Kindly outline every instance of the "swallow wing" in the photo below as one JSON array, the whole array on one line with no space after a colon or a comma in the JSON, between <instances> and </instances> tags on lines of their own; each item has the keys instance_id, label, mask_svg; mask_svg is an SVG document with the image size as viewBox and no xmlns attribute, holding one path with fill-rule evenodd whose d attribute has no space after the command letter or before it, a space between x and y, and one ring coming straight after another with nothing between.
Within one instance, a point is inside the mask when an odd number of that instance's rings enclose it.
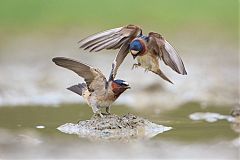
<instances>
[{"instance_id":1,"label":"swallow wing","mask_svg":"<svg viewBox=\"0 0 240 160\"><path fill-rule=\"evenodd\" d=\"M129 51L129 43L128 45L127 43L123 45L120 49L112 64L112 68L109 78L108 82L109 81L114 80L116 76L117 72L118 69L127 55Z\"/></svg>"},{"instance_id":2,"label":"swallow wing","mask_svg":"<svg viewBox=\"0 0 240 160\"><path fill-rule=\"evenodd\" d=\"M84 48L84 50L94 51L96 52L100 51L104 49L116 49L120 48L120 49L115 59L112 64L112 68L111 73L109 77L109 81L114 79L117 73L117 71L119 67L127 55L129 51L129 45L132 39L133 39L141 34L142 34L142 30L137 26L133 25L128 25L126 26L112 29L101 32L90 36L79 41L80 47L80 48Z\"/></svg>"},{"instance_id":3,"label":"swallow wing","mask_svg":"<svg viewBox=\"0 0 240 160\"><path fill-rule=\"evenodd\" d=\"M56 57L51 60L57 65L66 68L73 71L73 72L77 73L80 77L84 78L84 80L86 83L89 90L90 91L94 91L98 89L99 91L103 91L107 82L105 77L101 72L101 71L88 65L82 63L69 58L61 57Z\"/></svg>"},{"instance_id":4,"label":"swallow wing","mask_svg":"<svg viewBox=\"0 0 240 160\"><path fill-rule=\"evenodd\" d=\"M186 75L187 73L182 60L181 58L176 51L169 43L169 42L164 39L160 34L152 32L150 32L149 35L148 48L149 48L151 53L157 54L164 62L167 65L179 74Z\"/></svg>"},{"instance_id":5,"label":"swallow wing","mask_svg":"<svg viewBox=\"0 0 240 160\"><path fill-rule=\"evenodd\" d=\"M127 25L127 26L116 28L108 30L98 33L95 34L85 38L79 41L80 48L82 48L85 50L93 51L97 52L102 50L105 49L116 49L120 48L123 44L127 43L131 40L137 36L141 33L141 29L137 26L133 25Z\"/></svg>"}]
</instances>

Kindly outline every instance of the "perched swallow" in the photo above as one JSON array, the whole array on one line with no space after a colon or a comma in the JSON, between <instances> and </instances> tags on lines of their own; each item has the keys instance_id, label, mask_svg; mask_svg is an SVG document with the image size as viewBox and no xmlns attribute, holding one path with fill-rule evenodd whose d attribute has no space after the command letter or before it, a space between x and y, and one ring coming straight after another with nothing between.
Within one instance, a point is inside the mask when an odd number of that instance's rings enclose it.
<instances>
[{"instance_id":1,"label":"perched swallow","mask_svg":"<svg viewBox=\"0 0 240 160\"><path fill-rule=\"evenodd\" d=\"M134 59L137 58L138 63L133 65L133 68L139 66L143 67L146 71L150 71L158 75L168 82L172 83L170 79L168 79L166 75L160 70L159 60L163 60L166 65L167 65L179 74L186 75L187 73L182 60L180 56L178 55L176 51L160 34L152 32L149 33L147 37L142 34L142 29L135 25L128 25L126 26L112 29L92 35L79 41L80 47L86 50L98 52L104 49L116 49L120 48L120 49L115 59L112 64L112 74L113 78L115 77L118 69L121 64L130 51Z\"/></svg>"},{"instance_id":2,"label":"perched swallow","mask_svg":"<svg viewBox=\"0 0 240 160\"><path fill-rule=\"evenodd\" d=\"M84 78L85 83L74 85L68 88L67 89L83 97L87 103L92 109L94 113L100 115L102 118L101 108L106 108L107 115L108 114L110 114L110 107L113 102L126 90L130 88L128 83L126 81L122 80L118 80L110 79L108 82L106 79L99 69L94 68L90 66L74 60L67 58L61 57L57 57L52 59L53 62L57 65L68 69L71 70L76 73L81 77Z\"/></svg>"}]
</instances>

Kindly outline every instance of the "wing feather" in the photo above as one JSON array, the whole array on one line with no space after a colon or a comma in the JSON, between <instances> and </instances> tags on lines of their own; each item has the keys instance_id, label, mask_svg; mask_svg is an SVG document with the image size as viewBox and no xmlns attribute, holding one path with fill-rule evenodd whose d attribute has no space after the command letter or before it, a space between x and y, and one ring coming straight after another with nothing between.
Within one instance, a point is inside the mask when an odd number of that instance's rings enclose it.
<instances>
[{"instance_id":1,"label":"wing feather","mask_svg":"<svg viewBox=\"0 0 240 160\"><path fill-rule=\"evenodd\" d=\"M137 26L131 24L126 26L112 29L101 32L90 36L79 41L80 47L80 48L84 48L84 50L94 51L96 52L100 51L104 49L116 49L120 48L120 49L112 64L112 69L109 77L109 81L114 79L117 73L117 71L120 66L127 55L129 51L129 45L132 40L138 36L142 34L142 30Z\"/></svg>"},{"instance_id":2,"label":"wing feather","mask_svg":"<svg viewBox=\"0 0 240 160\"><path fill-rule=\"evenodd\" d=\"M109 47L114 45L119 42L122 38L120 37L116 38L112 38L102 42L98 44L93 46L92 48L91 46L90 52L93 51L97 52L103 49L107 49Z\"/></svg>"},{"instance_id":3,"label":"wing feather","mask_svg":"<svg viewBox=\"0 0 240 160\"><path fill-rule=\"evenodd\" d=\"M120 41L110 48L105 48L108 49L115 49L119 48L125 43L128 41L130 41L125 37L120 40Z\"/></svg>"},{"instance_id":4,"label":"wing feather","mask_svg":"<svg viewBox=\"0 0 240 160\"><path fill-rule=\"evenodd\" d=\"M76 73L81 77L84 78L85 81L89 89L90 90L94 90L96 85L95 84L97 83L99 88L105 89L104 88L104 86L106 82L107 82L105 77L101 72L101 71L90 66L75 60L63 57L56 57L51 60L57 65L68 69L71 70Z\"/></svg>"},{"instance_id":5,"label":"wing feather","mask_svg":"<svg viewBox=\"0 0 240 160\"><path fill-rule=\"evenodd\" d=\"M157 53L160 58L161 59L163 60L166 65L167 65L179 74L186 75L187 73L182 60L181 58L176 51L169 43L169 42L164 39L160 34L152 32L150 32L149 35L148 47L153 53Z\"/></svg>"},{"instance_id":6,"label":"wing feather","mask_svg":"<svg viewBox=\"0 0 240 160\"><path fill-rule=\"evenodd\" d=\"M117 33L124 27L118 27L120 28L116 28L108 30L92 35L89 36L79 41L79 43L80 47L81 47L91 42L93 42L102 38L106 37L115 33Z\"/></svg>"},{"instance_id":7,"label":"wing feather","mask_svg":"<svg viewBox=\"0 0 240 160\"><path fill-rule=\"evenodd\" d=\"M120 50L114 60L112 64L112 68L109 78L108 82L109 81L114 80L116 76L117 72L118 69L127 55L129 51L129 46L126 42L120 49Z\"/></svg>"},{"instance_id":8,"label":"wing feather","mask_svg":"<svg viewBox=\"0 0 240 160\"><path fill-rule=\"evenodd\" d=\"M111 40L113 40L119 36L117 35L112 35L110 36L104 37L98 40L91 43L90 43L84 47L84 50L86 50L90 48L94 48L96 46L100 44L103 44Z\"/></svg>"},{"instance_id":9,"label":"wing feather","mask_svg":"<svg viewBox=\"0 0 240 160\"><path fill-rule=\"evenodd\" d=\"M112 46L116 45L118 43L120 43L118 42L122 39L120 36L120 38L113 40L107 42L101 45L99 45L95 48L94 49L95 52L97 52L103 49L107 49L112 48Z\"/></svg>"},{"instance_id":10,"label":"wing feather","mask_svg":"<svg viewBox=\"0 0 240 160\"><path fill-rule=\"evenodd\" d=\"M84 48L85 50L90 49L88 50L93 51L97 52L100 51L104 49L117 49L121 47L124 43L133 39L139 35L142 31L138 26L132 25L127 25L127 26L116 28L101 32L90 36L79 41L80 47L80 48Z\"/></svg>"}]
</instances>

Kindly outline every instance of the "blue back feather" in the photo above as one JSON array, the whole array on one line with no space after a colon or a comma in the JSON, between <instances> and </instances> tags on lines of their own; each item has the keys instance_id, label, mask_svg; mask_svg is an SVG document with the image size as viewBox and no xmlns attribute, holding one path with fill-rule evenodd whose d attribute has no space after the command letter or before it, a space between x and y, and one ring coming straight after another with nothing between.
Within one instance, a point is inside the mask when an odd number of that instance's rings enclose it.
<instances>
[{"instance_id":1,"label":"blue back feather","mask_svg":"<svg viewBox=\"0 0 240 160\"><path fill-rule=\"evenodd\" d=\"M114 80L114 82L120 85L128 85L128 83L127 82L123 80L117 79L118 80Z\"/></svg>"}]
</instances>

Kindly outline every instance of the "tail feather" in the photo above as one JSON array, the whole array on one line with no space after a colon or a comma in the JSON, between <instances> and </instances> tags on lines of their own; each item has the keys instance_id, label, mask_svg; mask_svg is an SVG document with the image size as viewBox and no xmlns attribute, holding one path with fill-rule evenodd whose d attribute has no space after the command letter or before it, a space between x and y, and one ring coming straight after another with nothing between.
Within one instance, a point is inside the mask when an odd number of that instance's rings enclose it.
<instances>
[{"instance_id":1,"label":"tail feather","mask_svg":"<svg viewBox=\"0 0 240 160\"><path fill-rule=\"evenodd\" d=\"M74 85L73 86L66 88L69 90L81 96L82 96L83 91L86 89L86 84L84 83L80 84Z\"/></svg>"},{"instance_id":2,"label":"tail feather","mask_svg":"<svg viewBox=\"0 0 240 160\"><path fill-rule=\"evenodd\" d=\"M165 80L173 84L175 84L163 73L160 69L155 72L152 72L158 75Z\"/></svg>"}]
</instances>

